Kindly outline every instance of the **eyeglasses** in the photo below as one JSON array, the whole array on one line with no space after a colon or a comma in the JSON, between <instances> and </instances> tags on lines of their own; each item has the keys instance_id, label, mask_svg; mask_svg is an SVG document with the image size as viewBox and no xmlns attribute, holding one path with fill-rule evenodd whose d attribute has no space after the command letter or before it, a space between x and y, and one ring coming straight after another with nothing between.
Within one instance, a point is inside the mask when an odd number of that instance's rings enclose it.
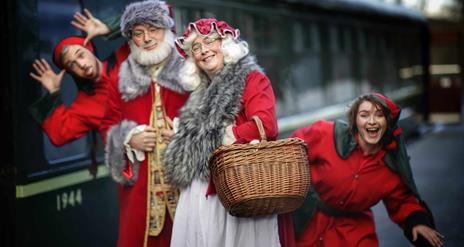
<instances>
[{"instance_id":1,"label":"eyeglasses","mask_svg":"<svg viewBox=\"0 0 464 247\"><path fill-rule=\"evenodd\" d=\"M137 39L141 39L146 37L147 34L149 37L153 37L159 34L163 29L154 27L150 27L152 28L148 28L148 30L136 30L132 31L132 37L136 38Z\"/></svg>"},{"instance_id":2,"label":"eyeglasses","mask_svg":"<svg viewBox=\"0 0 464 247\"><path fill-rule=\"evenodd\" d=\"M192 46L191 50L193 54L197 54L201 52L203 48L204 47L208 48L212 48L215 41L219 40L219 38L204 38L203 40L203 44L201 43L196 43Z\"/></svg>"}]
</instances>

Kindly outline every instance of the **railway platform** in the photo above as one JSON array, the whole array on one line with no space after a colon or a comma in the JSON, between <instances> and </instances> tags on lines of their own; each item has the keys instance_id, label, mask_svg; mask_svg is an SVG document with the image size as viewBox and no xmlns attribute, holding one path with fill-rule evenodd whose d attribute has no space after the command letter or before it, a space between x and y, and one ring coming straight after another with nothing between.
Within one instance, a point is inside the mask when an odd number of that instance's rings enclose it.
<instances>
[{"instance_id":1,"label":"railway platform","mask_svg":"<svg viewBox=\"0 0 464 247\"><path fill-rule=\"evenodd\" d=\"M463 246L464 238L463 230L464 228L464 211L462 206L464 202L464 125L462 122L458 124L441 124L427 125L423 124L419 126L420 134L417 138L407 140L408 152L411 158L411 164L416 183L420 193L423 198L428 204L434 215L438 231L442 233L445 237L444 242L446 246ZM403 235L402 230L398 227L389 219L383 204L379 203L373 209L375 215L376 225L380 246L385 247L400 247L411 246Z\"/></svg>"}]
</instances>

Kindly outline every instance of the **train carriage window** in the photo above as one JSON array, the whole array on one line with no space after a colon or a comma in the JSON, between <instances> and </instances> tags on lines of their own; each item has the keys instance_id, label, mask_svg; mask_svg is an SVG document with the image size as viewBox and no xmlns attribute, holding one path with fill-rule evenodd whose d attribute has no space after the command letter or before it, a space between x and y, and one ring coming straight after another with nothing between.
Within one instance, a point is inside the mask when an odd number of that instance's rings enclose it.
<instances>
[{"instance_id":1,"label":"train carriage window","mask_svg":"<svg viewBox=\"0 0 464 247\"><path fill-rule=\"evenodd\" d=\"M340 40L342 40L342 37L340 37L341 33L339 32L338 31L337 26L333 25L330 25L329 28L329 33L330 51L333 53L338 53L340 50Z\"/></svg>"},{"instance_id":2,"label":"train carriage window","mask_svg":"<svg viewBox=\"0 0 464 247\"><path fill-rule=\"evenodd\" d=\"M392 32L388 31L390 32L385 32L385 51L391 53L393 53L394 52L393 47L393 40L392 36L393 36Z\"/></svg>"},{"instance_id":3,"label":"train carriage window","mask_svg":"<svg viewBox=\"0 0 464 247\"><path fill-rule=\"evenodd\" d=\"M78 35L79 33L70 26L70 21L75 11L80 11L79 1L73 0L60 1L46 0L38 2L38 18L40 30L39 33L39 56L45 58L50 62L55 44L64 37L70 35ZM55 164L74 159L82 158L86 156L87 152L87 136L61 147L56 147L51 144L47 136L44 133L44 148L45 156L50 164ZM61 91L65 105L69 105L73 101L76 96L77 91L71 76L65 76L61 85ZM53 65L53 70L58 71L58 68ZM47 92L43 90L44 95Z\"/></svg>"},{"instance_id":4,"label":"train carriage window","mask_svg":"<svg viewBox=\"0 0 464 247\"><path fill-rule=\"evenodd\" d=\"M303 25L299 22L295 22L293 26L293 34L294 32L293 39L293 48L294 52L299 53L304 51L305 49Z\"/></svg>"},{"instance_id":5,"label":"train carriage window","mask_svg":"<svg viewBox=\"0 0 464 247\"><path fill-rule=\"evenodd\" d=\"M311 23L309 26L310 30L308 33L311 35L311 41L312 47L314 52L319 52L321 51L321 47L320 30L320 25L319 25L315 23Z\"/></svg>"},{"instance_id":6,"label":"train carriage window","mask_svg":"<svg viewBox=\"0 0 464 247\"><path fill-rule=\"evenodd\" d=\"M387 35L385 33L381 33L380 35L379 33L379 53L381 53L385 54L387 51Z\"/></svg>"},{"instance_id":7,"label":"train carriage window","mask_svg":"<svg viewBox=\"0 0 464 247\"><path fill-rule=\"evenodd\" d=\"M184 7L174 7L173 12L174 10L175 27L177 34L175 35L182 35L182 33L189 23L197 19L198 19L198 17L202 16L204 11L200 9L192 9Z\"/></svg>"},{"instance_id":8,"label":"train carriage window","mask_svg":"<svg viewBox=\"0 0 464 247\"><path fill-rule=\"evenodd\" d=\"M283 39L288 38L281 35L280 31L282 31L278 28L280 21L272 16L254 16L255 21L253 23L255 26L254 30L256 35L256 45L255 50L263 50L269 52L277 52L279 46Z\"/></svg>"},{"instance_id":9,"label":"train carriage window","mask_svg":"<svg viewBox=\"0 0 464 247\"><path fill-rule=\"evenodd\" d=\"M420 85L422 77L422 67L420 66L422 57L421 58L420 35L421 34L407 31L404 31L400 37L396 37L395 41L395 45L397 57L397 74L400 79L396 85L400 86L415 85Z\"/></svg>"},{"instance_id":10,"label":"train carriage window","mask_svg":"<svg viewBox=\"0 0 464 247\"><path fill-rule=\"evenodd\" d=\"M353 43L353 38L352 31L350 28L346 27L345 26L342 30L343 34L344 32L343 38L344 36L344 52L349 53L350 53L354 50L352 49Z\"/></svg>"},{"instance_id":11,"label":"train carriage window","mask_svg":"<svg viewBox=\"0 0 464 247\"><path fill-rule=\"evenodd\" d=\"M177 33L177 35L181 35L184 29L184 28L187 24L187 20L185 20L186 15L187 17L187 12L188 10L184 8L175 8L173 9L175 25L175 29Z\"/></svg>"},{"instance_id":12,"label":"train carriage window","mask_svg":"<svg viewBox=\"0 0 464 247\"><path fill-rule=\"evenodd\" d=\"M345 26L334 25L330 25L329 31L330 47L331 52L336 53L350 53L352 49L352 36L351 32L349 28Z\"/></svg>"},{"instance_id":13,"label":"train carriage window","mask_svg":"<svg viewBox=\"0 0 464 247\"><path fill-rule=\"evenodd\" d=\"M366 36L367 44L367 52L372 55L376 53L377 47L378 45L376 37L376 33L371 29L370 28L367 32L367 38Z\"/></svg>"},{"instance_id":14,"label":"train carriage window","mask_svg":"<svg viewBox=\"0 0 464 247\"><path fill-rule=\"evenodd\" d=\"M366 52L366 51L368 48L367 31L363 29L359 29L357 30L358 46L358 51L361 52Z\"/></svg>"},{"instance_id":15,"label":"train carriage window","mask_svg":"<svg viewBox=\"0 0 464 247\"><path fill-rule=\"evenodd\" d=\"M253 18L253 15L248 12L241 12L236 14L236 18L237 26L240 27L240 35L244 37L250 47L253 51L256 51L256 45L257 47L256 40L257 40L256 33L254 29L254 27L258 24L255 24L255 18Z\"/></svg>"},{"instance_id":16,"label":"train carriage window","mask_svg":"<svg viewBox=\"0 0 464 247\"><path fill-rule=\"evenodd\" d=\"M376 32L372 35L374 47L373 53L378 54L383 54L385 51L385 38L383 34L384 33Z\"/></svg>"},{"instance_id":17,"label":"train carriage window","mask_svg":"<svg viewBox=\"0 0 464 247\"><path fill-rule=\"evenodd\" d=\"M324 64L326 68L325 86L326 104L334 104L347 101L353 97L354 97L356 88L354 80L353 64L355 60L351 56L351 34L348 27L332 23L327 24L328 30L330 49L329 53Z\"/></svg>"},{"instance_id":18,"label":"train carriage window","mask_svg":"<svg viewBox=\"0 0 464 247\"><path fill-rule=\"evenodd\" d=\"M51 0L45 0L43 1L38 1L38 18L40 30L39 33L39 56L47 59L52 57L54 46L63 38L70 35L81 35L81 32L75 29L70 23L75 12L87 8L96 16L101 19L106 19L106 18L121 14L126 3L122 2L117 3L111 0L95 1L87 1L67 0L63 1ZM90 140L90 135L85 135L79 139L60 147L55 147L49 140L45 133L43 139L45 156L49 164L53 165L80 159L88 159ZM100 59L104 59L113 51L119 47L123 42L122 38L112 41L108 41L98 38L93 40L97 49L97 54ZM63 80L61 90L64 103L67 107L73 102L77 94L77 89L73 80L67 73ZM99 154L102 155L102 148L100 144L99 150ZM53 65L56 72L58 69Z\"/></svg>"},{"instance_id":19,"label":"train carriage window","mask_svg":"<svg viewBox=\"0 0 464 247\"><path fill-rule=\"evenodd\" d=\"M343 27L340 26L336 28L336 32L338 33L338 37L337 41L338 49L339 52L345 52L346 48L346 42L347 38L346 34L348 33L345 33Z\"/></svg>"},{"instance_id":20,"label":"train carriage window","mask_svg":"<svg viewBox=\"0 0 464 247\"><path fill-rule=\"evenodd\" d=\"M209 11L204 11L203 16L202 14L203 18L216 18L216 16L217 14L213 12ZM225 19L227 19L226 17Z\"/></svg>"},{"instance_id":21,"label":"train carriage window","mask_svg":"<svg viewBox=\"0 0 464 247\"><path fill-rule=\"evenodd\" d=\"M316 52L320 52L320 43L318 30L318 26L314 23L310 23L303 21L295 21L293 27L293 47L295 52L311 51Z\"/></svg>"},{"instance_id":22,"label":"train carriage window","mask_svg":"<svg viewBox=\"0 0 464 247\"><path fill-rule=\"evenodd\" d=\"M280 59L280 70L282 70L279 82L276 86L277 96L276 108L277 112L280 117L309 111L322 107L324 102L323 86L321 74L321 61L319 52L319 32L316 24L305 20L293 20L289 20L281 23L282 32L288 32L292 42L291 49L286 52L284 47L280 48L279 57L286 59Z\"/></svg>"}]
</instances>

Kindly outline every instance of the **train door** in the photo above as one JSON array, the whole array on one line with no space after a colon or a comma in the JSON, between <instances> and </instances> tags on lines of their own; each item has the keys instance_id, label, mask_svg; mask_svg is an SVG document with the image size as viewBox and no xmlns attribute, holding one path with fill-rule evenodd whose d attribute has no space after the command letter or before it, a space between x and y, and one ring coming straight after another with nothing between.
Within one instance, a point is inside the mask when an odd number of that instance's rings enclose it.
<instances>
[{"instance_id":1,"label":"train door","mask_svg":"<svg viewBox=\"0 0 464 247\"><path fill-rule=\"evenodd\" d=\"M9 53L8 60L15 65L7 81L10 91L7 106L12 108L10 112L12 151L11 162L15 168L16 178L14 233L15 237L13 246L115 246L117 238L118 218L117 185L108 177L108 173L103 164L103 151L101 143L98 152L99 172L96 179L92 179L87 169L90 163L90 134L61 147L54 147L27 110L28 106L46 92L29 75L32 69L32 63L37 57L45 58L50 64L54 45L65 36L81 34L70 25L74 12L87 8L100 18L110 17L121 12L126 4L124 1L116 2L109 0L97 1L75 0L22 0L20 1L7 1L13 11L9 19L13 30L10 44L15 52ZM77 90L71 77L66 74L61 88L64 104L68 105L75 99ZM122 39L109 43L99 39L95 41L99 57L103 58L122 43Z\"/></svg>"}]
</instances>

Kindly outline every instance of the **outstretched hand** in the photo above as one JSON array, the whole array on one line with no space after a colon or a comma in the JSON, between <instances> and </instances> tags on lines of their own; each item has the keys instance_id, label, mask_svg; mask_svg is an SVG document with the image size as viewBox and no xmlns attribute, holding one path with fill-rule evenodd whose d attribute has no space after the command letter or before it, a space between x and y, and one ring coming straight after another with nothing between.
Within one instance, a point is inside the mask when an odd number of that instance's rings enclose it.
<instances>
[{"instance_id":1,"label":"outstretched hand","mask_svg":"<svg viewBox=\"0 0 464 247\"><path fill-rule=\"evenodd\" d=\"M104 35L110 33L110 28L109 30L108 26L98 19L93 16L89 10L85 9L84 8L84 12L85 16L78 12L77 11L74 15L74 20L70 22L74 27L87 33L87 35L85 39L84 44L85 45L93 38L97 36Z\"/></svg>"},{"instance_id":2,"label":"outstretched hand","mask_svg":"<svg viewBox=\"0 0 464 247\"><path fill-rule=\"evenodd\" d=\"M443 240L444 236L435 230L427 226L423 225L418 225L414 227L413 226L412 233L413 237L413 241L417 241L418 235L422 235L432 246L438 247L443 246Z\"/></svg>"},{"instance_id":3,"label":"outstretched hand","mask_svg":"<svg viewBox=\"0 0 464 247\"><path fill-rule=\"evenodd\" d=\"M30 76L42 84L42 85L50 94L55 92L59 90L61 85L65 70L61 70L58 74L55 73L45 59L36 60L38 59L36 59L32 65L35 71L30 73Z\"/></svg>"}]
</instances>

